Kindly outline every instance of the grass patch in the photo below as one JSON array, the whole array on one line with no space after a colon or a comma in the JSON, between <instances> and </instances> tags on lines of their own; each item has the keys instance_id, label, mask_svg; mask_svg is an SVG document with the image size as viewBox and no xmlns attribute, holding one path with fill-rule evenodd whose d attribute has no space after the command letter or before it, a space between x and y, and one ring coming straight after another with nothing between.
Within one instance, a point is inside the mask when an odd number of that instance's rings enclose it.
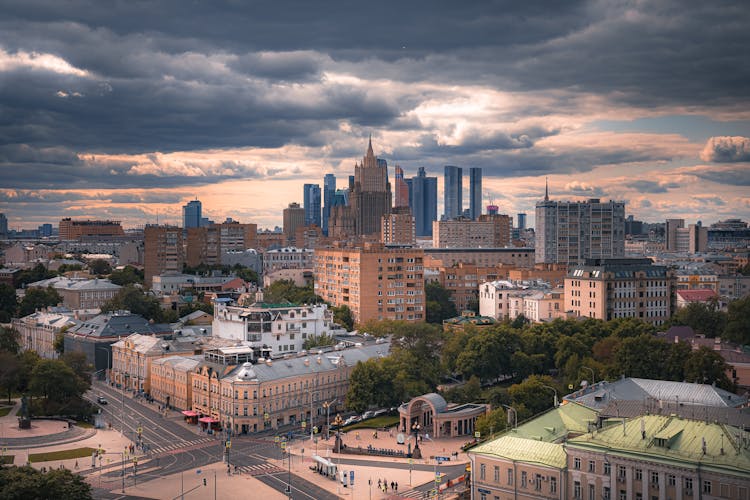
<instances>
[{"instance_id":1,"label":"grass patch","mask_svg":"<svg viewBox=\"0 0 750 500\"><path fill-rule=\"evenodd\" d=\"M8 415L13 408L12 406L10 407L0 407L0 417L3 417Z\"/></svg>"},{"instance_id":2,"label":"grass patch","mask_svg":"<svg viewBox=\"0 0 750 500\"><path fill-rule=\"evenodd\" d=\"M76 426L86 429L90 429L94 428L94 425L88 422L82 421L77 421L76 424Z\"/></svg>"},{"instance_id":3,"label":"grass patch","mask_svg":"<svg viewBox=\"0 0 750 500\"><path fill-rule=\"evenodd\" d=\"M399 424L399 416L380 416L350 425L343 428L344 431L348 431L358 429L371 429L389 427Z\"/></svg>"},{"instance_id":4,"label":"grass patch","mask_svg":"<svg viewBox=\"0 0 750 500\"><path fill-rule=\"evenodd\" d=\"M7 465L12 465L14 462L14 455L5 455L1 457L0 458L0 464Z\"/></svg>"},{"instance_id":5,"label":"grass patch","mask_svg":"<svg viewBox=\"0 0 750 500\"><path fill-rule=\"evenodd\" d=\"M89 447L81 448L42 453L30 454L29 461L33 463L50 461L71 459L76 458L91 457L92 453L97 450Z\"/></svg>"}]
</instances>

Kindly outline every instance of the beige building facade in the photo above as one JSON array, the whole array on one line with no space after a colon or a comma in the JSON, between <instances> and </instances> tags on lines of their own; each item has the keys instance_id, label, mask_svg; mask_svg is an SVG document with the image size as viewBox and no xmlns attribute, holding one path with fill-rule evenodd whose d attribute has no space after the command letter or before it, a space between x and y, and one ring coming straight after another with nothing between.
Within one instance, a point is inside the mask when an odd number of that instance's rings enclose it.
<instances>
[{"instance_id":1,"label":"beige building facade","mask_svg":"<svg viewBox=\"0 0 750 500\"><path fill-rule=\"evenodd\" d=\"M144 282L146 287L151 288L153 276L169 273L181 274L185 260L183 245L183 229L175 226L163 226L149 225L144 228L144 271L145 277Z\"/></svg>"}]
</instances>

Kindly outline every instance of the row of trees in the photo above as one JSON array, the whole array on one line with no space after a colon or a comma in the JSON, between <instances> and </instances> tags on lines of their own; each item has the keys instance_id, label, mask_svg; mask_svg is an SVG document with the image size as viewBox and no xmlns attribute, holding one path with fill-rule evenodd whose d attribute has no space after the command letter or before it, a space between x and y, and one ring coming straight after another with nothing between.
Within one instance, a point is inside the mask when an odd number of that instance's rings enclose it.
<instances>
[{"instance_id":1,"label":"row of trees","mask_svg":"<svg viewBox=\"0 0 750 500\"><path fill-rule=\"evenodd\" d=\"M710 338L720 337L724 340L743 345L750 345L750 296L729 303L727 311L720 310L718 302L714 301L709 303L690 303L685 307L677 310L671 320L670 325L683 325L692 327L695 332Z\"/></svg>"},{"instance_id":2,"label":"row of trees","mask_svg":"<svg viewBox=\"0 0 750 500\"><path fill-rule=\"evenodd\" d=\"M654 336L655 327L639 320L628 318L606 322L594 319L574 320L556 320L550 323L529 325L522 322L504 322L482 330L469 326L465 330L445 333L437 325L384 322L367 324L362 328L376 335L393 334L392 355L358 364L352 372L346 405L357 412L371 406L394 406L413 397L436 389L440 381L458 377L468 382L461 387L444 393L447 399L456 402L484 400L496 405L509 404L519 408L519 416L536 413L552 405L553 398L540 398L539 385L547 385L564 394L584 380L614 379L624 376L715 384L728 390L735 390L734 384L727 376L727 365L718 353L706 348L693 351L687 343L670 343ZM486 391L482 386L496 386Z\"/></svg>"}]
</instances>

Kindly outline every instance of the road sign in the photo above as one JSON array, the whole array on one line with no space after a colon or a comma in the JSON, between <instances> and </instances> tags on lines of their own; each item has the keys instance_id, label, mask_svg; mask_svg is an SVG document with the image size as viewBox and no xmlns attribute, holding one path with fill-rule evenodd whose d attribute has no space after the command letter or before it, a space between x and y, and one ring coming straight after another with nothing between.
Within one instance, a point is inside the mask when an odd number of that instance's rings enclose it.
<instances>
[{"instance_id":1,"label":"road sign","mask_svg":"<svg viewBox=\"0 0 750 500\"><path fill-rule=\"evenodd\" d=\"M301 424L302 429L305 429L306 427L306 421L302 421Z\"/></svg>"},{"instance_id":2,"label":"road sign","mask_svg":"<svg viewBox=\"0 0 750 500\"><path fill-rule=\"evenodd\" d=\"M280 438L279 436L275 436L274 441L275 443L279 443L280 442Z\"/></svg>"},{"instance_id":3,"label":"road sign","mask_svg":"<svg viewBox=\"0 0 750 500\"><path fill-rule=\"evenodd\" d=\"M226 445L226 447L227 449L231 448L231 440L227 440Z\"/></svg>"},{"instance_id":4,"label":"road sign","mask_svg":"<svg viewBox=\"0 0 750 500\"><path fill-rule=\"evenodd\" d=\"M313 429L313 433L315 434L319 433L319 430L317 426L314 426Z\"/></svg>"},{"instance_id":5,"label":"road sign","mask_svg":"<svg viewBox=\"0 0 750 500\"><path fill-rule=\"evenodd\" d=\"M441 483L441 477L440 473L436 473L435 479L435 483L437 484Z\"/></svg>"},{"instance_id":6,"label":"road sign","mask_svg":"<svg viewBox=\"0 0 750 500\"><path fill-rule=\"evenodd\" d=\"M481 437L481 433L478 431L477 430L474 434L474 437L478 439Z\"/></svg>"}]
</instances>

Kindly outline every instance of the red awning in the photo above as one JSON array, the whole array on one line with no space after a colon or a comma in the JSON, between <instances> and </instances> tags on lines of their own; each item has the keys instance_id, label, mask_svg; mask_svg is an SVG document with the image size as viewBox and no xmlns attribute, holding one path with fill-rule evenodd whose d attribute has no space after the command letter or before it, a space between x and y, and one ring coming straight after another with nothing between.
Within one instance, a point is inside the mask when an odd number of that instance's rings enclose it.
<instances>
[{"instance_id":1,"label":"red awning","mask_svg":"<svg viewBox=\"0 0 750 500\"><path fill-rule=\"evenodd\" d=\"M220 421L216 419L211 417L202 417L198 419L198 421L204 423L217 423Z\"/></svg>"},{"instance_id":2,"label":"red awning","mask_svg":"<svg viewBox=\"0 0 750 500\"><path fill-rule=\"evenodd\" d=\"M189 410L185 410L181 412L184 415L190 417L194 417L198 415L195 411Z\"/></svg>"}]
</instances>

